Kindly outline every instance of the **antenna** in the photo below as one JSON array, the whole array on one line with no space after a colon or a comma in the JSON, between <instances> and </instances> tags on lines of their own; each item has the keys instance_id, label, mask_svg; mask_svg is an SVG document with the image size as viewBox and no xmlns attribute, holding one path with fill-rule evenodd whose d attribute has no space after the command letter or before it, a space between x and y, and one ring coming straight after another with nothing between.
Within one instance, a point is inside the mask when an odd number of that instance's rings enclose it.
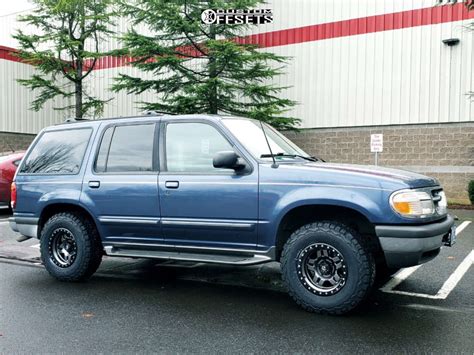
<instances>
[{"instance_id":1,"label":"antenna","mask_svg":"<svg viewBox=\"0 0 474 355\"><path fill-rule=\"evenodd\" d=\"M276 162L275 157L273 153L267 137L266 133L264 129L263 124L261 120L259 120L262 131L266 141L268 147L270 152L271 158L272 156L273 163L271 167L274 168L278 168L278 164Z\"/></svg>"}]
</instances>

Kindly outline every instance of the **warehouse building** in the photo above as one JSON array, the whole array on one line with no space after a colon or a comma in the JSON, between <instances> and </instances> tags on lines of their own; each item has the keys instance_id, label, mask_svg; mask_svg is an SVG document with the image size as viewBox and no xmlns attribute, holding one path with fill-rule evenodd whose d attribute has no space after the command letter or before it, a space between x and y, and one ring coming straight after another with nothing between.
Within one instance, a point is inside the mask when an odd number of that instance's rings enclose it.
<instances>
[{"instance_id":1,"label":"warehouse building","mask_svg":"<svg viewBox=\"0 0 474 355\"><path fill-rule=\"evenodd\" d=\"M474 34L465 27L474 20L474 12L469 13L461 3L433 7L435 0L348 0L271 0L264 6L273 10L274 20L271 24L253 26L248 40L257 43L265 50L292 57L285 74L276 80L279 85L292 87L283 94L299 103L288 115L302 119L299 133L288 132L290 137L308 152L332 162L373 164L375 155L370 152L370 135L378 132L384 134L384 151L378 155L380 165L412 170L436 177L444 184L449 199L468 203L467 182L474 179L474 103L466 94L474 88ZM0 150L7 151L10 147L24 148L41 128L62 121L65 113L53 110L54 103L47 104L41 112L27 110L35 95L19 85L14 79L29 77L36 70L33 66L23 63L13 54L16 44L10 36L19 25L15 15L0 17L0 74L3 80L0 86ZM120 72L131 74L137 70L124 65L116 58L103 57L87 84L94 94L113 99L106 107L104 116L122 116L139 113L136 101L153 99L153 92L139 98L122 93L114 94L109 91L112 80ZM112 39L107 45L108 49L119 47L119 43ZM119 30L127 29L127 22L116 24Z\"/></svg>"}]
</instances>

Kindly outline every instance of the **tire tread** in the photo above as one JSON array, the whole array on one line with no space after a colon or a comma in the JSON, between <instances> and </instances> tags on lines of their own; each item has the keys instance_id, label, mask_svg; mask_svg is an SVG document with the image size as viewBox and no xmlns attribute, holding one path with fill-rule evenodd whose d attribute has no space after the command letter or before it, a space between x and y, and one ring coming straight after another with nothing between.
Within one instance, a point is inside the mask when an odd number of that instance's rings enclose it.
<instances>
[{"instance_id":1,"label":"tire tread","mask_svg":"<svg viewBox=\"0 0 474 355\"><path fill-rule=\"evenodd\" d=\"M307 224L301 227L293 233L284 245L281 258L282 278L289 294L299 306L308 311L323 314L330 314L341 315L349 312L359 305L367 296L370 292L375 279L375 263L372 255L368 250L366 244L360 235L354 230L342 223L330 221L321 221ZM360 265L360 276L356 288L357 291L346 301L337 306L328 308L316 306L305 301L295 290L291 288L287 273L290 269L289 264L294 260L290 260L290 253L298 239L315 231L316 230L328 233L336 233L343 234L345 239L350 245L355 252L357 257L361 260Z\"/></svg>"},{"instance_id":2,"label":"tire tread","mask_svg":"<svg viewBox=\"0 0 474 355\"><path fill-rule=\"evenodd\" d=\"M46 231L50 225L65 219L74 224L79 228L84 237L85 249L84 258L80 268L73 274L69 275L62 275L54 274L47 268L49 273L60 281L73 282L83 281L91 277L99 267L102 259L102 247L100 238L94 225L86 218L82 214L73 212L60 212L49 218L42 229L40 240L42 243ZM45 253L41 252L41 256L43 264L46 265L47 262Z\"/></svg>"}]
</instances>

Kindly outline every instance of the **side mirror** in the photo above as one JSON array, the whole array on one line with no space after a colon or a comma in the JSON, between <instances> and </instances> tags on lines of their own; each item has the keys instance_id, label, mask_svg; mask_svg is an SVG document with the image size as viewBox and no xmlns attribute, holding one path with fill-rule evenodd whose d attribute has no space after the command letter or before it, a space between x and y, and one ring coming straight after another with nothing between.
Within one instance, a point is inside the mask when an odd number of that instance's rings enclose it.
<instances>
[{"instance_id":1,"label":"side mirror","mask_svg":"<svg viewBox=\"0 0 474 355\"><path fill-rule=\"evenodd\" d=\"M239 156L233 151L222 151L217 153L215 157L213 159L213 166L216 168L232 169L237 171L245 168L245 164L241 162Z\"/></svg>"}]
</instances>

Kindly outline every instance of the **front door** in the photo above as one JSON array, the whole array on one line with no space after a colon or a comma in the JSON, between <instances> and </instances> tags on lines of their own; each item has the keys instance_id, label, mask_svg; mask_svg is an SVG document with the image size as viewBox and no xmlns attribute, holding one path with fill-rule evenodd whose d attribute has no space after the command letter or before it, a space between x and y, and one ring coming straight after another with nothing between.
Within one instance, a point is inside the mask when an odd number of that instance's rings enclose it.
<instances>
[{"instance_id":1,"label":"front door","mask_svg":"<svg viewBox=\"0 0 474 355\"><path fill-rule=\"evenodd\" d=\"M249 168L247 172L240 173L230 169L217 169L213 167L213 159L217 152L234 150L240 155L217 125L212 124L208 121L190 120L171 120L162 121L161 150L161 166L159 178L159 186L162 220L162 231L167 244L207 248L238 249L255 249L257 240L258 198L258 171L247 162Z\"/></svg>"},{"instance_id":2,"label":"front door","mask_svg":"<svg viewBox=\"0 0 474 355\"><path fill-rule=\"evenodd\" d=\"M125 245L131 246L158 242L162 241L160 222L160 211L158 189L158 135L159 123L151 122L137 123L115 123L108 126L103 130L95 157L89 165L84 178L82 199L84 204L93 209L93 213L97 218L104 244Z\"/></svg>"}]
</instances>

